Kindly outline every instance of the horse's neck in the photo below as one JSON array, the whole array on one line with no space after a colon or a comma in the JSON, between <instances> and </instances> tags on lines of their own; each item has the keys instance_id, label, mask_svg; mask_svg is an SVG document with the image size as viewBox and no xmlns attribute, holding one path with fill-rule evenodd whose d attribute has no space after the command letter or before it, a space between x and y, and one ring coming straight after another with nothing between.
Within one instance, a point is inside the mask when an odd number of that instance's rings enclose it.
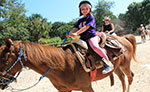
<instances>
[{"instance_id":1,"label":"horse's neck","mask_svg":"<svg viewBox=\"0 0 150 92\"><path fill-rule=\"evenodd\" d=\"M33 70L43 75L50 67L55 68L53 67L57 67L58 63L60 66L61 62L60 64L61 60L59 59L64 58L60 56L64 56L61 54L63 53L60 48L57 48L49 46L40 45L34 44L30 45L30 43L23 43L25 44L24 47L24 52L26 52L27 62L25 59L23 63L24 63L25 67L28 67Z\"/></svg>"},{"instance_id":2,"label":"horse's neck","mask_svg":"<svg viewBox=\"0 0 150 92\"><path fill-rule=\"evenodd\" d=\"M45 72L46 74L46 72L49 67L47 65L43 64L39 65L41 66L31 63L33 62L29 62L24 65L29 68L30 69L31 69L36 72L42 75L44 75Z\"/></svg>"}]
</instances>

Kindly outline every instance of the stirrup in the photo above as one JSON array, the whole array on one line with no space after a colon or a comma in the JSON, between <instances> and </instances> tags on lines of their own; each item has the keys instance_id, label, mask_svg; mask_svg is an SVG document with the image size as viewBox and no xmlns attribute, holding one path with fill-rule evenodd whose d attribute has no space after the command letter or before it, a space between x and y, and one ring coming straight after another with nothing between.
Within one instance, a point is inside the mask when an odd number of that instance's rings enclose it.
<instances>
[{"instance_id":1,"label":"stirrup","mask_svg":"<svg viewBox=\"0 0 150 92\"><path fill-rule=\"evenodd\" d=\"M112 65L111 61L106 60L105 58L102 58L102 62L103 60L105 64L111 67L113 67L113 63Z\"/></svg>"},{"instance_id":2,"label":"stirrup","mask_svg":"<svg viewBox=\"0 0 150 92\"><path fill-rule=\"evenodd\" d=\"M106 74L110 72L115 68L111 66L108 66L105 68L104 69L102 72L102 74Z\"/></svg>"}]
</instances>

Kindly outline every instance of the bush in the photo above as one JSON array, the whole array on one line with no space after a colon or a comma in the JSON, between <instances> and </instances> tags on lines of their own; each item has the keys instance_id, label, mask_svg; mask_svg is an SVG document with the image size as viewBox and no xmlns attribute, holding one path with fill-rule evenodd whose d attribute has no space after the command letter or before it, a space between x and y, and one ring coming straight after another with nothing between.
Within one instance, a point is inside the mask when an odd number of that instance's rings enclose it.
<instances>
[{"instance_id":1,"label":"bush","mask_svg":"<svg viewBox=\"0 0 150 92\"><path fill-rule=\"evenodd\" d=\"M45 44L53 46L60 46L61 44L61 42L63 42L60 37L53 37L55 38L44 39L46 38L41 38L38 42L41 44Z\"/></svg>"},{"instance_id":2,"label":"bush","mask_svg":"<svg viewBox=\"0 0 150 92\"><path fill-rule=\"evenodd\" d=\"M43 44L49 45L52 46L60 47L64 41L65 39L62 40L60 37L52 37L54 38L44 39L46 38L41 38L38 42L38 43ZM68 38L66 42L67 43L71 41L72 39L73 38Z\"/></svg>"}]
</instances>

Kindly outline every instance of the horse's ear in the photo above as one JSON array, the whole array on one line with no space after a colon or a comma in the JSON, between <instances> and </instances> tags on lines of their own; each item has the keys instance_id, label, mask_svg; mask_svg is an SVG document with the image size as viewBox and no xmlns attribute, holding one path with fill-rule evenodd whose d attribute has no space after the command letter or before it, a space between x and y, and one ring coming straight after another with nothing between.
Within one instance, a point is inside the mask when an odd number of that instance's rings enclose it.
<instances>
[{"instance_id":1,"label":"horse's ear","mask_svg":"<svg viewBox=\"0 0 150 92\"><path fill-rule=\"evenodd\" d=\"M13 41L11 39L7 38L4 40L5 45L9 48L13 45Z\"/></svg>"}]
</instances>

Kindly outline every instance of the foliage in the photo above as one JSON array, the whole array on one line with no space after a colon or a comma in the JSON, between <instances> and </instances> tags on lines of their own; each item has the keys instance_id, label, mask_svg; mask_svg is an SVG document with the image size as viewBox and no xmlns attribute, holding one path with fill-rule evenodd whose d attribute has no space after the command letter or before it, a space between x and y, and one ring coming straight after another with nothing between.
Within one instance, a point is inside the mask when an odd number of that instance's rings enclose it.
<instances>
[{"instance_id":1,"label":"foliage","mask_svg":"<svg viewBox=\"0 0 150 92\"><path fill-rule=\"evenodd\" d=\"M59 33L58 36L62 39L64 39L66 37L66 33L69 31L70 32L73 27L73 26L66 24L65 25L58 28L57 31Z\"/></svg>"},{"instance_id":2,"label":"foliage","mask_svg":"<svg viewBox=\"0 0 150 92\"><path fill-rule=\"evenodd\" d=\"M57 31L59 27L64 26L66 24L63 22L54 22L52 25L51 29L52 29L49 33L49 34L50 37L54 37L59 35L59 32Z\"/></svg>"},{"instance_id":3,"label":"foliage","mask_svg":"<svg viewBox=\"0 0 150 92\"><path fill-rule=\"evenodd\" d=\"M61 45L63 41L63 39L62 41L60 37L53 37L55 38L51 38L47 39L41 38L38 42L42 44L46 44L52 46L57 46L55 47L61 46Z\"/></svg>"},{"instance_id":4,"label":"foliage","mask_svg":"<svg viewBox=\"0 0 150 92\"><path fill-rule=\"evenodd\" d=\"M135 29L139 27L141 23L142 24L146 25L150 23L150 10L149 12L150 8L150 0L143 0L143 2L139 3L134 2L129 5L128 8L127 12L124 14L120 14L119 17L121 20L125 21L126 27L130 28L131 29Z\"/></svg>"},{"instance_id":5,"label":"foliage","mask_svg":"<svg viewBox=\"0 0 150 92\"><path fill-rule=\"evenodd\" d=\"M39 43L45 44L54 43L62 42L61 38L59 37L53 37L55 38L44 39L46 38L41 38L39 41Z\"/></svg>"},{"instance_id":6,"label":"foliage","mask_svg":"<svg viewBox=\"0 0 150 92\"><path fill-rule=\"evenodd\" d=\"M0 3L0 17L2 17L2 19L0 22L0 40L2 40L6 38L7 37L11 38L13 40L22 40L36 42L40 42L42 38L43 39L46 39L53 38L50 40L57 39L53 41L56 42L62 41L57 38L54 37L59 37L59 39L64 39L66 35L67 30L68 31L70 32L74 26L74 25L77 21L77 19L73 19L70 23L58 22L60 21L52 23L51 22L47 22L47 19L42 17L40 14L32 14L31 16L27 17L25 14L26 10L24 8L25 5L20 1L22 0L1 0ZM96 17L98 28L100 28L102 23L103 17L107 15L108 16L114 17L113 16L112 12L110 12L110 9L113 4L112 2L106 2L103 0L98 2L98 5L96 5L95 9L93 12L94 16ZM44 40L44 43L52 43L48 40Z\"/></svg>"},{"instance_id":7,"label":"foliage","mask_svg":"<svg viewBox=\"0 0 150 92\"><path fill-rule=\"evenodd\" d=\"M25 28L29 25L28 24L27 18L25 14L24 4L20 3L20 1L18 0L5 0L5 1L2 6L0 6L1 7L1 11L0 11L2 15L1 14L2 20L0 22L1 22L0 29L0 35L1 33L0 40L6 39L5 38L7 37L12 39L13 40L28 40L29 38L29 34L30 34L28 30ZM2 44L2 40L0 43L1 44Z\"/></svg>"},{"instance_id":8,"label":"foliage","mask_svg":"<svg viewBox=\"0 0 150 92\"><path fill-rule=\"evenodd\" d=\"M33 14L31 15L33 16L29 17L30 23L28 28L31 34L30 37L31 41L38 42L39 39L43 37L47 38L48 36L48 27L49 27L46 19L44 18L39 14Z\"/></svg>"},{"instance_id":9,"label":"foliage","mask_svg":"<svg viewBox=\"0 0 150 92\"><path fill-rule=\"evenodd\" d=\"M111 11L110 12L111 7L113 7L114 2L107 2L103 0L98 0L98 2L96 6L95 5L95 10L93 12L94 17L95 15L96 22L97 30L100 30L103 23L103 20L105 16L109 16L111 18L115 18L115 17Z\"/></svg>"},{"instance_id":10,"label":"foliage","mask_svg":"<svg viewBox=\"0 0 150 92\"><path fill-rule=\"evenodd\" d=\"M24 3L21 2L21 0L0 0L0 45L2 44L2 40L3 40L7 37L12 39L13 40L20 40L36 42L43 43L43 44L54 43L63 42L62 38L63 39L65 39L67 30L68 31L71 31L78 19L79 18L74 19L71 21L67 23L58 21L53 23L51 22L47 22L47 19L42 17L40 14L32 14L31 16L27 17L25 13L26 13L25 7ZM96 20L96 24L97 30L98 32L100 30L103 23L103 20L104 16L108 16L111 18L111 22L115 25L115 30L116 32L120 31L124 31L128 30L128 33L132 33L130 29L134 29L140 26L140 24L142 24L146 25L150 23L150 0L143 0L142 2L138 3L134 2L129 5L128 8L128 9L125 14L120 14L117 19L110 10L113 7L114 3L114 2L107 1L103 0L98 0L97 4L96 4L94 9L92 12Z\"/></svg>"},{"instance_id":11,"label":"foliage","mask_svg":"<svg viewBox=\"0 0 150 92\"><path fill-rule=\"evenodd\" d=\"M53 29L49 32L49 36L52 37L57 37L57 36L61 38L62 39L64 39L66 35L66 32L69 31L69 33L72 29L74 24L74 22L65 23L63 22L56 22L52 24L52 28L50 29Z\"/></svg>"}]
</instances>

